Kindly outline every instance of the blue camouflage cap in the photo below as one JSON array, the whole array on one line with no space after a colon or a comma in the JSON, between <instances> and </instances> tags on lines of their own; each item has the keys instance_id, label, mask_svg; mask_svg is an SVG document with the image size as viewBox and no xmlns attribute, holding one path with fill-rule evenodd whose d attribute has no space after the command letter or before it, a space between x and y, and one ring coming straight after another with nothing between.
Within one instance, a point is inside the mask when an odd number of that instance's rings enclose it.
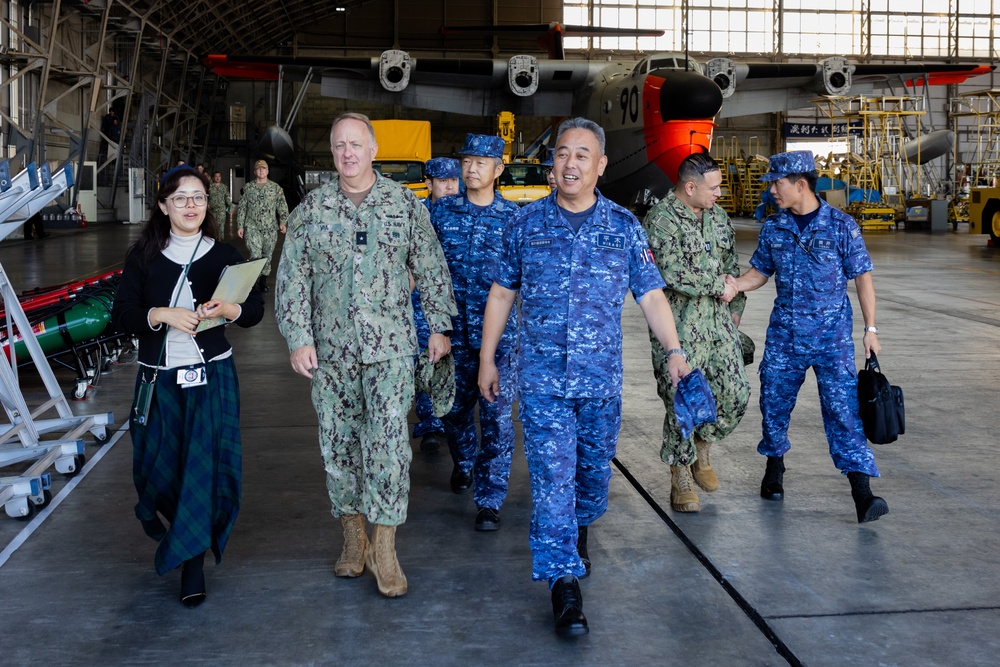
<instances>
[{"instance_id":1,"label":"blue camouflage cap","mask_svg":"<svg viewBox=\"0 0 1000 667\"><path fill-rule=\"evenodd\" d=\"M792 174L808 173L816 170L813 152L806 150L791 151L770 156L769 171L759 180L767 182L775 181Z\"/></svg>"},{"instance_id":2,"label":"blue camouflage cap","mask_svg":"<svg viewBox=\"0 0 1000 667\"><path fill-rule=\"evenodd\" d=\"M485 135L469 133L466 138L465 144L457 154L461 155L478 156L498 158L503 158L505 142L501 137L494 135Z\"/></svg>"},{"instance_id":3,"label":"blue camouflage cap","mask_svg":"<svg viewBox=\"0 0 1000 667\"><path fill-rule=\"evenodd\" d=\"M461 178L461 167L458 159L443 157L429 159L425 164L424 171L426 178L444 179Z\"/></svg>"},{"instance_id":4,"label":"blue camouflage cap","mask_svg":"<svg viewBox=\"0 0 1000 667\"><path fill-rule=\"evenodd\" d=\"M543 159L541 161L541 165L544 167L554 167L554 153L553 149L547 147L543 147L542 150L544 151L543 155Z\"/></svg>"},{"instance_id":5,"label":"blue camouflage cap","mask_svg":"<svg viewBox=\"0 0 1000 667\"><path fill-rule=\"evenodd\" d=\"M696 427L706 423L712 423L717 421L716 401L701 369L694 369L679 381L673 400L675 417L681 432L682 438L686 440L691 437Z\"/></svg>"}]
</instances>

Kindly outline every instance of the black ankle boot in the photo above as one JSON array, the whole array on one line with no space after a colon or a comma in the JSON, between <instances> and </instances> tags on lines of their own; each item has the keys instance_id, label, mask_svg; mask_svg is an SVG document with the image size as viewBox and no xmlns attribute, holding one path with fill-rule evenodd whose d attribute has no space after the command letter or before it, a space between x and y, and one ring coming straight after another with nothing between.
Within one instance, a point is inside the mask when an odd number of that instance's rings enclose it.
<instances>
[{"instance_id":1,"label":"black ankle boot","mask_svg":"<svg viewBox=\"0 0 1000 667\"><path fill-rule=\"evenodd\" d=\"M580 636L589 633L587 621L582 611L582 595L577 578L570 575L559 578L554 584L551 592L556 633L561 636L568 637Z\"/></svg>"},{"instance_id":2,"label":"black ankle boot","mask_svg":"<svg viewBox=\"0 0 1000 667\"><path fill-rule=\"evenodd\" d=\"M203 553L184 562L182 566L180 600L186 607L197 607L206 599L206 588L203 567L205 554Z\"/></svg>"},{"instance_id":3,"label":"black ankle boot","mask_svg":"<svg viewBox=\"0 0 1000 667\"><path fill-rule=\"evenodd\" d=\"M582 561L585 567L585 573L583 577L589 576L591 569L591 560L590 560L587 546L588 530L588 526L580 526L578 529L578 537L577 548L578 554Z\"/></svg>"},{"instance_id":4,"label":"black ankle boot","mask_svg":"<svg viewBox=\"0 0 1000 667\"><path fill-rule=\"evenodd\" d=\"M768 456L765 473L761 485L760 494L762 498L769 500L779 501L783 500L783 474L785 470L782 456L776 457L772 457Z\"/></svg>"},{"instance_id":5,"label":"black ankle boot","mask_svg":"<svg viewBox=\"0 0 1000 667\"><path fill-rule=\"evenodd\" d=\"M856 507L858 522L862 523L877 520L890 511L884 498L873 495L870 489L869 476L861 472L848 472L847 476L851 484L852 494Z\"/></svg>"}]
</instances>

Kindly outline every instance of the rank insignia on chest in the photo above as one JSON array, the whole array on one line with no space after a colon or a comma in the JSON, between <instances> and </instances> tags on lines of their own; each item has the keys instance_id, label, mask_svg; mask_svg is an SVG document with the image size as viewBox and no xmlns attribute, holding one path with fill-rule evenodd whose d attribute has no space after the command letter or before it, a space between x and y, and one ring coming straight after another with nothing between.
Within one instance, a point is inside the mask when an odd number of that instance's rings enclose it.
<instances>
[{"instance_id":1,"label":"rank insignia on chest","mask_svg":"<svg viewBox=\"0 0 1000 667\"><path fill-rule=\"evenodd\" d=\"M356 245L361 246L367 246L367 231L357 231L356 234Z\"/></svg>"},{"instance_id":2,"label":"rank insignia on chest","mask_svg":"<svg viewBox=\"0 0 1000 667\"><path fill-rule=\"evenodd\" d=\"M551 239L535 239L528 241L528 246L532 248L545 247L551 245L552 241Z\"/></svg>"},{"instance_id":3,"label":"rank insignia on chest","mask_svg":"<svg viewBox=\"0 0 1000 667\"><path fill-rule=\"evenodd\" d=\"M625 236L602 233L598 234L597 244L599 248L624 249L625 245Z\"/></svg>"}]
</instances>

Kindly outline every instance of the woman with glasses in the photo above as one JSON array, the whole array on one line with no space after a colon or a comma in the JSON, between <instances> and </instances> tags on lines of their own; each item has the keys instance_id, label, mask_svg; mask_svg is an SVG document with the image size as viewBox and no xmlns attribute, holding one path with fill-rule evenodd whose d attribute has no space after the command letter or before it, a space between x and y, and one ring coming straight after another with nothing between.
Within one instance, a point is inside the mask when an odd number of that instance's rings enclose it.
<instances>
[{"instance_id":1,"label":"woman with glasses","mask_svg":"<svg viewBox=\"0 0 1000 667\"><path fill-rule=\"evenodd\" d=\"M159 575L181 566L181 602L190 607L200 605L206 596L203 562L209 548L219 563L239 509L241 482L241 456L239 387L231 348L222 325L195 332L200 321L219 317L245 328L259 323L263 315L263 298L255 288L241 305L211 299L224 267L245 261L235 247L216 241L217 224L207 206L208 177L183 164L168 171L161 180L156 205L138 240L129 249L111 317L118 330L135 335L139 342L139 371L136 383L137 407L132 410L130 432L133 442L133 479L139 496L135 511L147 535L160 542L155 555L155 568ZM141 385L155 377L147 419L137 418Z\"/></svg>"}]
</instances>

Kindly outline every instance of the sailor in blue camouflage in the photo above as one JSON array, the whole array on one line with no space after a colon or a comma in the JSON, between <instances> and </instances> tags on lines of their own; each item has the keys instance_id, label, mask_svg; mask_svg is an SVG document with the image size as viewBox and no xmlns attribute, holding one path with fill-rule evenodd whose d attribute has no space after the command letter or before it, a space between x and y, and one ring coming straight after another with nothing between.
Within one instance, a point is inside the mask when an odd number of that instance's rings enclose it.
<instances>
[{"instance_id":1,"label":"sailor in blue camouflage","mask_svg":"<svg viewBox=\"0 0 1000 667\"><path fill-rule=\"evenodd\" d=\"M811 151L794 151L773 156L763 180L772 182L771 191L781 209L767 218L759 235L758 246L750 260L751 269L735 281L739 289L756 289L774 275L776 296L767 332L763 358L759 367L761 388L762 436L757 452L769 457L780 457L791 447L788 435L790 416L807 370L812 367L816 375L826 436L834 463L843 473L858 472L877 477L879 472L865 436L859 414L852 333L853 315L846 284L854 279L866 327L863 342L866 354L880 351L875 325L875 296L870 274L874 267L855 219L814 196L815 168Z\"/></svg>"},{"instance_id":2,"label":"sailor in blue camouflage","mask_svg":"<svg viewBox=\"0 0 1000 667\"><path fill-rule=\"evenodd\" d=\"M506 496L515 436L511 410L516 397L515 355L517 336L517 312L511 313L495 355L496 366L501 370L501 391L498 400L489 403L479 395L478 382L483 319L487 298L495 276L505 227L520 210L516 204L505 199L495 189L494 182L503 170L503 140L497 136L468 134L460 155L466 193L442 198L431 204L431 220L448 261L458 312L453 319L451 342L456 365L456 398L454 408L443 419L454 464L453 480L472 477L473 497L477 508L499 510ZM476 436L475 409L478 404L481 438Z\"/></svg>"},{"instance_id":3,"label":"sailor in blue camouflage","mask_svg":"<svg viewBox=\"0 0 1000 667\"><path fill-rule=\"evenodd\" d=\"M424 169L425 181L429 194L422 202L429 209L433 202L440 198L458 193L458 186L461 175L461 166L456 158L437 157L426 161ZM419 421L413 428L413 438L423 438L431 434L444 436L444 424L434 413L430 398L426 393L418 391L416 397L416 413ZM422 312L420 305L419 293L413 289L411 296L419 347L421 351L426 349L430 331Z\"/></svg>"},{"instance_id":4,"label":"sailor in blue camouflage","mask_svg":"<svg viewBox=\"0 0 1000 667\"><path fill-rule=\"evenodd\" d=\"M256 179L245 184L237 209L237 234L245 240L251 259L262 258L266 260L261 275L268 276L271 271L271 259L277 242L278 232L285 233L287 219L289 214L283 190L278 184L267 179L269 168L265 160L257 160L255 164Z\"/></svg>"},{"instance_id":5,"label":"sailor in blue camouflage","mask_svg":"<svg viewBox=\"0 0 1000 667\"><path fill-rule=\"evenodd\" d=\"M703 370L716 401L717 421L699 426L691 438L682 438L673 410L674 392L667 370L663 348L651 333L652 358L658 393L666 406L660 459L672 466L688 466L696 461L695 437L704 442L716 442L731 434L745 414L750 394L750 384L745 372L737 328L747 298L740 293L727 304L723 299L726 289L725 275L739 276L740 272L734 229L725 211L716 202L721 174L719 165L707 155L695 154L681 162L677 186L650 210L643 222L656 263L667 286L666 293L676 320L678 334L692 366Z\"/></svg>"},{"instance_id":6,"label":"sailor in blue camouflage","mask_svg":"<svg viewBox=\"0 0 1000 667\"><path fill-rule=\"evenodd\" d=\"M533 508L529 539L533 558L532 579L548 581L551 588L558 579L586 576L587 570L578 552L578 536L607 509L611 467L621 423L622 359L621 315L626 295L630 290L662 343L676 352L669 357L674 382L689 371L680 348L670 309L642 227L630 212L605 198L594 186L606 166L603 130L594 122L575 117L561 124L554 160L558 191L525 206L503 234L503 252L486 311L481 362L480 389L489 400L497 393L497 370L487 363L508 314L519 294L521 322L518 353L518 368L521 418L532 489Z\"/></svg>"},{"instance_id":7,"label":"sailor in blue camouflage","mask_svg":"<svg viewBox=\"0 0 1000 667\"><path fill-rule=\"evenodd\" d=\"M414 355L418 352L410 298L410 275L423 298L424 313L432 331L427 349L447 355L447 339L439 334L449 328L455 309L450 277L427 211L407 188L377 174L370 167L375 148L374 136L366 117L349 114L335 122L332 141L338 177L308 194L292 213L279 267L276 294L276 319L291 351L293 370L312 379L312 396L319 420L320 444L334 516L365 515L371 523L395 527L406 520L411 457L406 421L414 396Z\"/></svg>"}]
</instances>

